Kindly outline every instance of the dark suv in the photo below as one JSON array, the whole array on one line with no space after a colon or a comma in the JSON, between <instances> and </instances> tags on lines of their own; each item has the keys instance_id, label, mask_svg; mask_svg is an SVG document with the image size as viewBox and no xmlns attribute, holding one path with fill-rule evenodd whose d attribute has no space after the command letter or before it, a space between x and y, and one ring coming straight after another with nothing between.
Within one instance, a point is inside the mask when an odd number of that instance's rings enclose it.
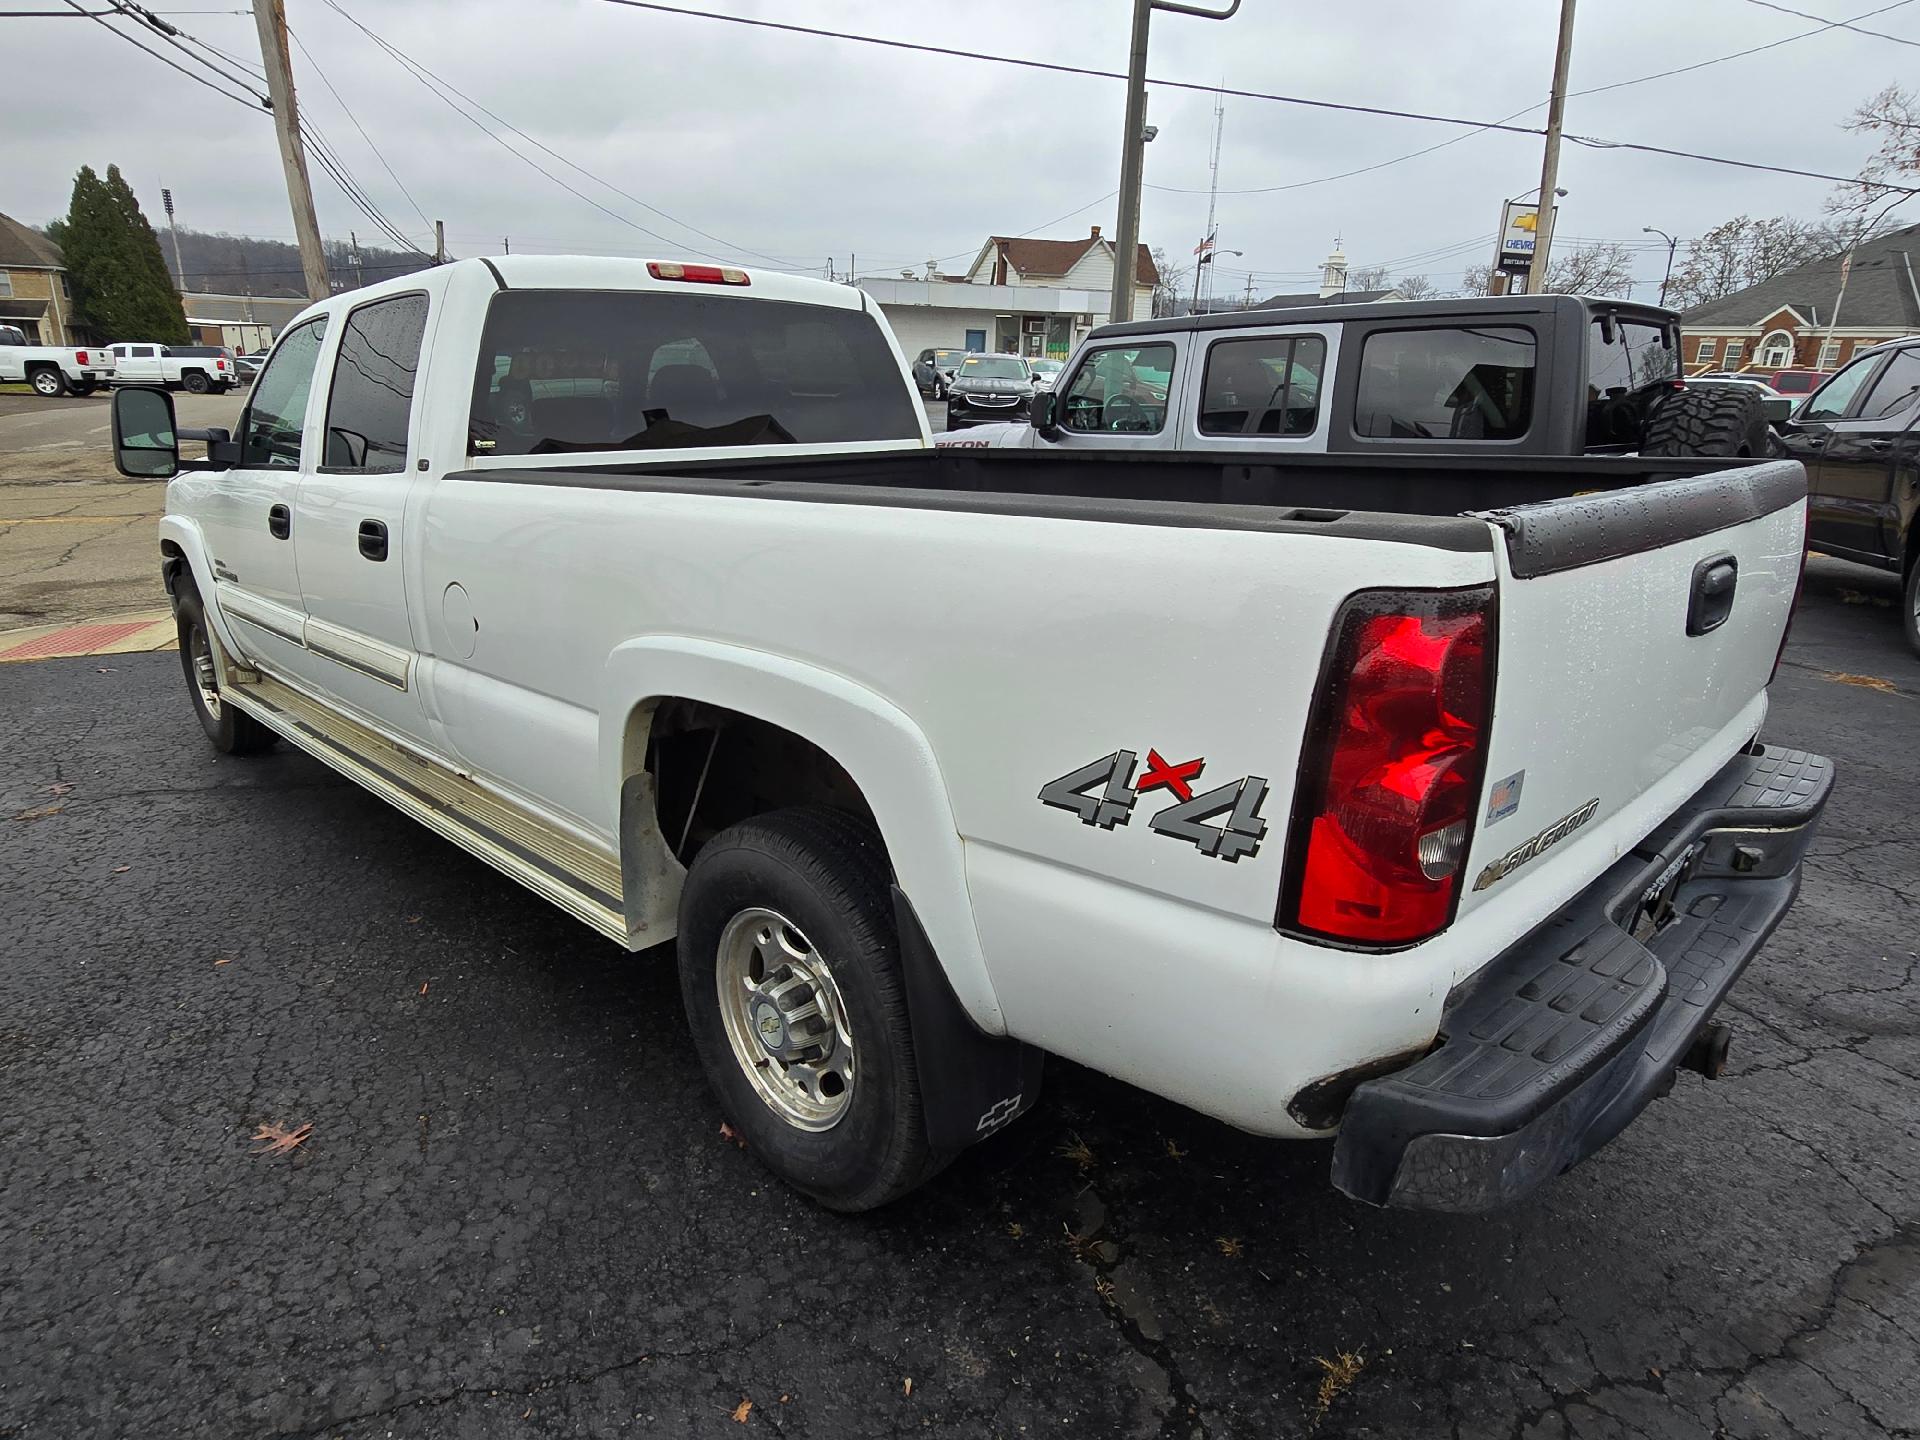
<instances>
[{"instance_id":1,"label":"dark suv","mask_svg":"<svg viewBox=\"0 0 1920 1440\"><path fill-rule=\"evenodd\" d=\"M1805 465L1810 491L1808 545L1813 549L1903 575L1903 623L1909 644L1920 654L1920 528L1915 525L1920 490L1920 339L1882 345L1857 356L1808 398L1779 429L1785 452Z\"/></svg>"}]
</instances>

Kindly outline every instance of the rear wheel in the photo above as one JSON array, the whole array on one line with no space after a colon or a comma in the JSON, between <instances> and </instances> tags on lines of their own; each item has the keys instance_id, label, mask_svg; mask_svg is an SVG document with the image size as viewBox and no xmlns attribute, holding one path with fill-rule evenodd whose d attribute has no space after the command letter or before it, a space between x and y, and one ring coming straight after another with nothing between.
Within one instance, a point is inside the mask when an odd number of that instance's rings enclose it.
<instances>
[{"instance_id":1,"label":"rear wheel","mask_svg":"<svg viewBox=\"0 0 1920 1440\"><path fill-rule=\"evenodd\" d=\"M1641 454L1658 457L1761 457L1769 452L1769 425L1760 395L1744 386L1703 386L1672 390L1654 403L1647 417Z\"/></svg>"},{"instance_id":2,"label":"rear wheel","mask_svg":"<svg viewBox=\"0 0 1920 1440\"><path fill-rule=\"evenodd\" d=\"M202 394L209 392L210 383L205 373L196 370L186 372L182 378L182 385L189 393Z\"/></svg>"},{"instance_id":3,"label":"rear wheel","mask_svg":"<svg viewBox=\"0 0 1920 1440\"><path fill-rule=\"evenodd\" d=\"M43 367L33 371L29 378L31 386L38 395L47 398L56 398L66 391L66 382L60 371L51 367Z\"/></svg>"},{"instance_id":4,"label":"rear wheel","mask_svg":"<svg viewBox=\"0 0 1920 1440\"><path fill-rule=\"evenodd\" d=\"M76 397L83 398L91 394L96 388L95 382L89 381L69 382L69 392Z\"/></svg>"},{"instance_id":5,"label":"rear wheel","mask_svg":"<svg viewBox=\"0 0 1920 1440\"><path fill-rule=\"evenodd\" d=\"M929 1145L923 1118L884 849L872 828L849 814L805 806L755 817L728 828L702 848L689 869L680 903L678 953L683 996L697 1051L728 1118L761 1162L786 1182L832 1209L853 1212L876 1208L917 1187L945 1162Z\"/></svg>"},{"instance_id":6,"label":"rear wheel","mask_svg":"<svg viewBox=\"0 0 1920 1440\"><path fill-rule=\"evenodd\" d=\"M213 746L221 753L239 755L263 752L272 746L276 737L273 731L225 701L220 694L220 667L218 653L207 622L201 598L190 583L183 583L175 608L181 661L195 713Z\"/></svg>"}]
</instances>

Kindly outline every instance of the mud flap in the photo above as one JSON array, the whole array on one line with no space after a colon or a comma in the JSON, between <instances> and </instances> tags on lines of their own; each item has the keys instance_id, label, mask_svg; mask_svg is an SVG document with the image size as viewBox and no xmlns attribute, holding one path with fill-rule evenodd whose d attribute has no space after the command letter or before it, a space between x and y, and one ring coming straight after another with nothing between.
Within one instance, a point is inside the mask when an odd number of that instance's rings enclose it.
<instances>
[{"instance_id":1,"label":"mud flap","mask_svg":"<svg viewBox=\"0 0 1920 1440\"><path fill-rule=\"evenodd\" d=\"M986 1035L973 1023L954 993L908 897L895 885L892 890L925 1121L931 1146L942 1152L958 1152L998 1131L1032 1106L1039 1092L1044 1052L1011 1038Z\"/></svg>"}]
</instances>

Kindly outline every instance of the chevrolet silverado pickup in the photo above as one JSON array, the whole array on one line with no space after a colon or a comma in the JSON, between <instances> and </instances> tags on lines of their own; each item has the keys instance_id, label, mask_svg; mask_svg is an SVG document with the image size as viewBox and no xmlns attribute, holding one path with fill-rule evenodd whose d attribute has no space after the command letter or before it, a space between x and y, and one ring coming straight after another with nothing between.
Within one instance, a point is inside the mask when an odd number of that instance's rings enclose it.
<instances>
[{"instance_id":1,"label":"chevrolet silverado pickup","mask_svg":"<svg viewBox=\"0 0 1920 1440\"><path fill-rule=\"evenodd\" d=\"M27 382L37 394L50 399L69 393L84 397L99 385L108 383L114 378L114 358L110 351L98 346L74 347L32 345L19 327L0 325L0 382Z\"/></svg>"},{"instance_id":2,"label":"chevrolet silverado pickup","mask_svg":"<svg viewBox=\"0 0 1920 1440\"><path fill-rule=\"evenodd\" d=\"M1712 1013L1790 905L1832 778L1826 759L1759 738L1801 568L1806 482L1799 464L1457 453L1297 454L1253 436L1176 455L936 449L889 327L859 290L773 273L669 262L518 256L467 260L321 301L286 328L251 391L236 434L200 430L209 458L182 461L169 394L139 387L115 395L115 454L125 474L171 478L158 540L191 704L215 750L236 755L290 742L634 953L673 942L693 1041L725 1115L772 1172L829 1207L858 1211L895 1199L1035 1104L1045 1054L1065 1056L1266 1137L1335 1136L1332 1182L1367 1203L1473 1211L1514 1200L1597 1149L1689 1067L1715 1073L1727 1039ZM1177 389L1206 356L1177 344L1161 382ZM1516 406L1531 403L1512 376L1482 375Z\"/></svg>"},{"instance_id":3,"label":"chevrolet silverado pickup","mask_svg":"<svg viewBox=\"0 0 1920 1440\"><path fill-rule=\"evenodd\" d=\"M1027 413L960 435L943 435L935 444L1078 451L1264 448L1278 453L1582 455L1763 457L1770 452L1769 419L1785 420L1788 407L1744 386L1690 385L1680 376L1678 316L1654 307L1586 296L1513 296L1257 310L1120 323L1091 331L1050 393L1030 396Z\"/></svg>"}]
</instances>

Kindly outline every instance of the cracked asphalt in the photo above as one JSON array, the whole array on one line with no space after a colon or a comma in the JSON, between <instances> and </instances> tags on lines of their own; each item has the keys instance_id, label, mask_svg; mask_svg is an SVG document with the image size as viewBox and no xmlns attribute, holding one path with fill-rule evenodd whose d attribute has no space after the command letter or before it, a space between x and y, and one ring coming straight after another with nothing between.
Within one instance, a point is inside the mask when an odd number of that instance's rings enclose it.
<instances>
[{"instance_id":1,"label":"cracked asphalt","mask_svg":"<svg viewBox=\"0 0 1920 1440\"><path fill-rule=\"evenodd\" d=\"M1733 1067L1714 1085L1690 1075L1602 1153L1515 1211L1474 1219L1370 1212L1327 1187L1328 1146L1259 1142L1073 1065L1053 1063L1038 1110L897 1207L863 1219L828 1216L786 1192L722 1135L683 1028L672 967L658 954L630 958L299 754L216 758L198 734L171 654L0 666L0 1437L227 1436L889 1435L1639 1437L1852 1437L1920 1434L1920 1032L1916 1019L1920 666L1904 649L1887 579L1819 560L1774 695L1768 736L1836 755L1841 777L1797 907L1732 996ZM313 1127L291 1155L256 1154L259 1126ZM1343 1353L1358 1373L1319 1393Z\"/></svg>"}]
</instances>

